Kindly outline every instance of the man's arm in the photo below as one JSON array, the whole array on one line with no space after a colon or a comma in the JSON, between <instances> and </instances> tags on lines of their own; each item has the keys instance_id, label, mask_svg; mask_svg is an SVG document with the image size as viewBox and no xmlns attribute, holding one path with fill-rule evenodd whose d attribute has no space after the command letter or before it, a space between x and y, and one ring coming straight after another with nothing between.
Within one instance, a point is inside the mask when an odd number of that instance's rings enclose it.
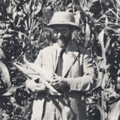
<instances>
[{"instance_id":1,"label":"man's arm","mask_svg":"<svg viewBox=\"0 0 120 120\"><path fill-rule=\"evenodd\" d=\"M26 87L30 90L35 93L39 93L46 90L46 86L42 83L36 82L36 80L37 79L38 79L39 82L39 78L30 80L27 80L26 83ZM40 51L34 63L36 65L38 66L36 67L41 67L42 62L41 61L41 53Z\"/></svg>"},{"instance_id":2,"label":"man's arm","mask_svg":"<svg viewBox=\"0 0 120 120\"><path fill-rule=\"evenodd\" d=\"M88 52L86 52L83 56L83 63L82 61L83 65L83 76L76 78L70 78L70 80L68 80L68 82L70 86L70 90L72 91L76 90L74 91L86 91L90 90L94 87L95 81L94 67L93 66L92 60Z\"/></svg>"},{"instance_id":3,"label":"man's arm","mask_svg":"<svg viewBox=\"0 0 120 120\"><path fill-rule=\"evenodd\" d=\"M51 81L51 84L57 89L67 86L71 87L70 88L70 91L86 91L90 90L94 87L95 83L94 66L93 68L92 60L88 53L86 53L85 55L84 53L82 60L83 58L82 62L83 70L83 76L74 78L65 78L55 75L57 76L55 76L53 81Z\"/></svg>"}]
</instances>

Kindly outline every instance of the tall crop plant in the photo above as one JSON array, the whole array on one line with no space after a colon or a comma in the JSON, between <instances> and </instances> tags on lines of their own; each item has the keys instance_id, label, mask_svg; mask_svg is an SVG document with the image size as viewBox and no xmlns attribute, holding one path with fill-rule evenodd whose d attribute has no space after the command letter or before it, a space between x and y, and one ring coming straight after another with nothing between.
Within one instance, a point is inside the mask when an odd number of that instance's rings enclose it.
<instances>
[{"instance_id":1,"label":"tall crop plant","mask_svg":"<svg viewBox=\"0 0 120 120\"><path fill-rule=\"evenodd\" d=\"M104 98L106 93L106 89L108 89L107 93L108 92L110 96L115 98L117 95L115 92L113 83L118 81L117 80L119 75L119 57L120 53L119 44L120 46L119 37L120 39L119 32L119 24L120 20L119 7L119 1L101 1L97 0L99 1L83 1L87 4L83 4L82 1L79 1L80 6L83 16L84 14L84 19L83 23L85 24L84 28L85 38L84 38L86 41L86 36L89 37L86 42L88 43L88 46L85 45L87 44L84 44L87 49L89 45L89 43L92 47L90 49L92 57L93 55L93 60L95 64L95 67L97 71L97 86L99 86L101 87L103 91L101 93L101 105L104 110L108 111L108 116L104 115L103 119L107 119L107 117L112 120L113 118L117 120L119 116L119 114L117 114L117 116L108 109L106 105L106 99ZM114 109L114 110L119 111L118 107L117 105ZM113 116L111 119L110 116Z\"/></svg>"},{"instance_id":2,"label":"tall crop plant","mask_svg":"<svg viewBox=\"0 0 120 120\"><path fill-rule=\"evenodd\" d=\"M95 73L97 77L96 79L97 83L96 88L101 86L102 91L99 96L100 96L99 103L104 110L107 111L107 116L103 115L104 120L109 116L115 116L117 120L117 115L111 113L106 104L108 102L104 97L106 93L106 88L111 95L116 97L115 90L113 92L110 88L114 89L114 86L117 81L119 74L120 60L119 62L120 50L120 25L119 27L120 19L120 4L118 0L0 0L0 28L1 62L4 58L4 64L1 63L1 68L5 71L9 71L6 78L3 71L3 75L2 73L3 78L1 80L3 84L9 87L5 88L1 88L5 90L1 95L3 101L0 102L1 107L0 112L5 110L6 112L2 114L3 119L25 119L25 120L29 119L31 114L30 107L32 101L37 96L27 92L25 82L28 77L23 73L16 68L13 63L17 63L19 62L23 64L23 69L26 64L24 60L25 55L29 62L33 62L37 55L40 49L52 44L54 42L54 38L52 35L52 30L46 26L50 19L54 11L59 11L59 10L72 12L74 14L76 21L80 28L80 31L75 31L73 35L73 39L81 45L90 51L91 55L93 59L94 67L96 71ZM116 109L119 110L119 104L116 104ZM5 64L8 67L4 67Z\"/></svg>"}]
</instances>

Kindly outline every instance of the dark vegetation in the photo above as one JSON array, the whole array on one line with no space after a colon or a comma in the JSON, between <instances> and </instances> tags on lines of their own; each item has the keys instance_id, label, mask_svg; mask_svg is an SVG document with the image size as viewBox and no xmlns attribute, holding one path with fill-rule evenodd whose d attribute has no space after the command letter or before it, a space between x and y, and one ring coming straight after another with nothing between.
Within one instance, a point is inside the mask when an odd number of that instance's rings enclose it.
<instances>
[{"instance_id":1,"label":"dark vegetation","mask_svg":"<svg viewBox=\"0 0 120 120\"><path fill-rule=\"evenodd\" d=\"M25 56L29 62L34 62L35 59L39 51L45 47L51 45L55 42L54 37L52 34L52 29L48 28L47 25L54 11L68 11L73 13L76 19L76 23L80 26L80 30L76 30L73 35L73 39L80 45L81 45L90 51L93 59L94 67L96 71L97 79L97 84L96 88L92 92L87 95L87 103L90 105L91 101L97 104L101 107L103 114L109 114L109 110L108 103L115 99L119 92L120 87L116 87L119 80L120 72L120 35L120 4L118 0L0 0L0 61L0 78L0 120L30 120L32 102L37 96L27 91L25 84L26 78L25 74L18 69L13 63L18 62L24 64L23 56ZM95 115L92 115L96 110L92 107L92 113L90 113L91 108L89 106L88 109L89 115L88 119L93 120L93 116L96 120ZM101 119L105 120L105 116ZM108 97L108 93L110 94Z\"/></svg>"}]
</instances>

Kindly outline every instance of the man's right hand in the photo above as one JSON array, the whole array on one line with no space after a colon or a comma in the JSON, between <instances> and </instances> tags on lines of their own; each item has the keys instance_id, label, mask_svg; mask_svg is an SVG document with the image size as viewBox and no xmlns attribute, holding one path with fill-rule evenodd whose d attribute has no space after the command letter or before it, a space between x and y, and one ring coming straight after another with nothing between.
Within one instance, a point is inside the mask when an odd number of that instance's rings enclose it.
<instances>
[{"instance_id":1,"label":"man's right hand","mask_svg":"<svg viewBox=\"0 0 120 120\"><path fill-rule=\"evenodd\" d=\"M46 90L46 86L42 83L36 83L36 80L35 82L36 79L32 79L34 80L26 80L26 87L31 90L31 91L35 93L39 93Z\"/></svg>"}]
</instances>

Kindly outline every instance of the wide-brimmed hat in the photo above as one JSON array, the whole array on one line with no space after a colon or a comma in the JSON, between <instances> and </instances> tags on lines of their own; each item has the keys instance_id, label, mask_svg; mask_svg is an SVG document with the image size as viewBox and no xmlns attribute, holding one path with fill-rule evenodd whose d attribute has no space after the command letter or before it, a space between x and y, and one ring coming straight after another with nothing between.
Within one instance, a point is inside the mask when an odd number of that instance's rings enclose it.
<instances>
[{"instance_id":1,"label":"wide-brimmed hat","mask_svg":"<svg viewBox=\"0 0 120 120\"><path fill-rule=\"evenodd\" d=\"M51 27L55 25L68 25L79 28L79 26L75 23L75 19L72 13L64 11L58 11L54 13L53 16L48 25L49 26Z\"/></svg>"}]
</instances>

